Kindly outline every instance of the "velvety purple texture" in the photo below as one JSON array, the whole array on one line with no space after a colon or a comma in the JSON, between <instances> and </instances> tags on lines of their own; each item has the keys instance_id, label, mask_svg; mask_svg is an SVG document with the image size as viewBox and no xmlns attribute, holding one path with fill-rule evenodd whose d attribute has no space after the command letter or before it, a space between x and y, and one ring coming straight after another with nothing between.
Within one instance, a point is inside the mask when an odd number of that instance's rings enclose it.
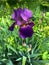
<instances>
[{"instance_id":1,"label":"velvety purple texture","mask_svg":"<svg viewBox=\"0 0 49 65\"><path fill-rule=\"evenodd\" d=\"M24 26L19 29L19 33L20 37L24 38L31 37L33 33L32 27L28 25L26 26Z\"/></svg>"}]
</instances>

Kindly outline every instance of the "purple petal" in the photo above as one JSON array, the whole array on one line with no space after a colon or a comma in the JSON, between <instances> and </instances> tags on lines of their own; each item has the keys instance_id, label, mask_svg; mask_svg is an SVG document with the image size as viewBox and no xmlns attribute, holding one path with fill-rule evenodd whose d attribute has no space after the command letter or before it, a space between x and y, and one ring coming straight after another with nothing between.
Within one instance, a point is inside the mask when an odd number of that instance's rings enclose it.
<instances>
[{"instance_id":1,"label":"purple petal","mask_svg":"<svg viewBox=\"0 0 49 65\"><path fill-rule=\"evenodd\" d=\"M16 9L18 10L14 10L14 13L12 15L12 19L14 19L16 21L18 18L19 20L20 14L24 11L20 8Z\"/></svg>"},{"instance_id":2,"label":"purple petal","mask_svg":"<svg viewBox=\"0 0 49 65\"><path fill-rule=\"evenodd\" d=\"M19 32L20 37L24 38L31 37L33 33L32 27L28 25L26 26L24 26L20 27Z\"/></svg>"},{"instance_id":3,"label":"purple petal","mask_svg":"<svg viewBox=\"0 0 49 65\"><path fill-rule=\"evenodd\" d=\"M12 19L15 20L15 13L12 14Z\"/></svg>"},{"instance_id":4,"label":"purple petal","mask_svg":"<svg viewBox=\"0 0 49 65\"><path fill-rule=\"evenodd\" d=\"M21 18L22 16L23 20L27 21L28 19L32 17L32 12L29 10L25 8L24 9L23 13L21 13Z\"/></svg>"},{"instance_id":5,"label":"purple petal","mask_svg":"<svg viewBox=\"0 0 49 65\"><path fill-rule=\"evenodd\" d=\"M24 9L24 13L27 17L31 18L29 17L32 17L32 12L29 10L25 8Z\"/></svg>"},{"instance_id":6,"label":"purple petal","mask_svg":"<svg viewBox=\"0 0 49 65\"><path fill-rule=\"evenodd\" d=\"M21 16L23 19L23 20L27 21L28 20L28 16L27 18L22 12Z\"/></svg>"},{"instance_id":7,"label":"purple petal","mask_svg":"<svg viewBox=\"0 0 49 65\"><path fill-rule=\"evenodd\" d=\"M15 22L9 27L9 29L7 30L13 31L14 30Z\"/></svg>"},{"instance_id":8,"label":"purple petal","mask_svg":"<svg viewBox=\"0 0 49 65\"><path fill-rule=\"evenodd\" d=\"M17 21L17 25L20 26L22 25L22 22L18 20Z\"/></svg>"},{"instance_id":9,"label":"purple petal","mask_svg":"<svg viewBox=\"0 0 49 65\"><path fill-rule=\"evenodd\" d=\"M34 25L34 23L33 22L29 22L28 25L30 25L32 28Z\"/></svg>"},{"instance_id":10,"label":"purple petal","mask_svg":"<svg viewBox=\"0 0 49 65\"><path fill-rule=\"evenodd\" d=\"M21 17L16 21L18 26L21 26L23 23L24 22Z\"/></svg>"}]
</instances>

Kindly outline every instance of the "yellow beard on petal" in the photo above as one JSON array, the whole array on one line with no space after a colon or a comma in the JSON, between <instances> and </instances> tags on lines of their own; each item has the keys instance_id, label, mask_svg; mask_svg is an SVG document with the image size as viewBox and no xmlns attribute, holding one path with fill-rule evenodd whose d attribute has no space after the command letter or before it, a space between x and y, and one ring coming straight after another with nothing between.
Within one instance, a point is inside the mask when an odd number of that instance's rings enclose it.
<instances>
[{"instance_id":1,"label":"yellow beard on petal","mask_svg":"<svg viewBox=\"0 0 49 65\"><path fill-rule=\"evenodd\" d=\"M25 25L24 23L23 27L27 26Z\"/></svg>"}]
</instances>

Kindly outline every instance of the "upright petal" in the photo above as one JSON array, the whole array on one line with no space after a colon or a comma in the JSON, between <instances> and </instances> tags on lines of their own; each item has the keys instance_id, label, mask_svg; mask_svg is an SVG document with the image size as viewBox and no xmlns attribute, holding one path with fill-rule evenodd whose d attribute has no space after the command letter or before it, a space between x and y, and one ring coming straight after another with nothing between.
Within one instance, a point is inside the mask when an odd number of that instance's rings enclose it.
<instances>
[{"instance_id":1,"label":"upright petal","mask_svg":"<svg viewBox=\"0 0 49 65\"><path fill-rule=\"evenodd\" d=\"M24 9L24 13L28 18L32 17L32 12L29 10L25 8Z\"/></svg>"},{"instance_id":2,"label":"upright petal","mask_svg":"<svg viewBox=\"0 0 49 65\"><path fill-rule=\"evenodd\" d=\"M12 14L12 19L15 20L15 13Z\"/></svg>"},{"instance_id":3,"label":"upright petal","mask_svg":"<svg viewBox=\"0 0 49 65\"><path fill-rule=\"evenodd\" d=\"M16 20L15 21L19 19L20 15L23 11L21 8L16 9L18 10L14 9L14 13L12 15L12 19Z\"/></svg>"},{"instance_id":4,"label":"upright petal","mask_svg":"<svg viewBox=\"0 0 49 65\"><path fill-rule=\"evenodd\" d=\"M22 22L19 20L17 20L17 25L20 26L22 25Z\"/></svg>"},{"instance_id":5,"label":"upright petal","mask_svg":"<svg viewBox=\"0 0 49 65\"><path fill-rule=\"evenodd\" d=\"M32 12L29 10L25 8L24 9L23 13L21 13L21 17L26 21L30 18L32 17Z\"/></svg>"},{"instance_id":6,"label":"upright petal","mask_svg":"<svg viewBox=\"0 0 49 65\"><path fill-rule=\"evenodd\" d=\"M20 37L24 38L31 37L33 33L32 27L28 25L26 26L24 26L20 27L19 32Z\"/></svg>"}]
</instances>

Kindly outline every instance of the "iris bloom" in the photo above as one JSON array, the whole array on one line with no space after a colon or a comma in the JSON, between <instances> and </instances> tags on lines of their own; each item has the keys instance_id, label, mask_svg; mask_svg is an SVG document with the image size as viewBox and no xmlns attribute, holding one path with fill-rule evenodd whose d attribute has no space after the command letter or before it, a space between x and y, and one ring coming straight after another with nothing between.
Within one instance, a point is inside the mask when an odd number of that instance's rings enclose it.
<instances>
[{"instance_id":1,"label":"iris bloom","mask_svg":"<svg viewBox=\"0 0 49 65\"><path fill-rule=\"evenodd\" d=\"M20 27L19 30L19 35L23 38L31 37L33 33L33 29L31 28L35 25L34 24L31 20L30 22L30 18L32 18L32 12L29 10L25 8L24 9L18 8L16 11L15 9L12 15L12 19L16 21L9 27L10 32L11 31L13 31L15 25L18 25Z\"/></svg>"}]
</instances>

